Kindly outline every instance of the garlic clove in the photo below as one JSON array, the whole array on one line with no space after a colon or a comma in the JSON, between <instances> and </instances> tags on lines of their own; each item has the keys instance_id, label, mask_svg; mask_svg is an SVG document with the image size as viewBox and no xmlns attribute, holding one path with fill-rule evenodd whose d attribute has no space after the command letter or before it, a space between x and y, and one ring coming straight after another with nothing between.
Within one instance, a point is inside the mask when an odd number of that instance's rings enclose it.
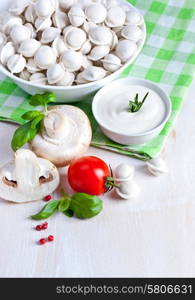
<instances>
[{"instance_id":1,"label":"garlic clove","mask_svg":"<svg viewBox=\"0 0 195 300\"><path fill-rule=\"evenodd\" d=\"M64 28L69 24L69 20L67 14L64 12L58 9L59 10L56 10L54 14L52 16L53 25L58 28L62 30Z\"/></svg>"},{"instance_id":2,"label":"garlic clove","mask_svg":"<svg viewBox=\"0 0 195 300\"><path fill-rule=\"evenodd\" d=\"M106 76L106 71L102 68L100 67L91 66L87 67L82 73L81 71L81 75L85 80L89 81L93 82L91 81L96 81L102 79Z\"/></svg>"},{"instance_id":3,"label":"garlic clove","mask_svg":"<svg viewBox=\"0 0 195 300\"><path fill-rule=\"evenodd\" d=\"M13 54L15 55L10 56L7 62L7 66L10 71L12 74L17 73L19 73L23 71L26 65L26 61L24 57L23 56L18 54Z\"/></svg>"},{"instance_id":4,"label":"garlic clove","mask_svg":"<svg viewBox=\"0 0 195 300\"><path fill-rule=\"evenodd\" d=\"M120 58L122 62L125 62L131 58L137 50L137 46L135 42L127 40L120 40L116 48L116 52L115 50L116 55Z\"/></svg>"},{"instance_id":5,"label":"garlic clove","mask_svg":"<svg viewBox=\"0 0 195 300\"><path fill-rule=\"evenodd\" d=\"M75 6L72 6L68 13L68 15L70 22L73 26L78 27L82 26L85 21L85 14L81 7L77 5L73 5Z\"/></svg>"},{"instance_id":6,"label":"garlic clove","mask_svg":"<svg viewBox=\"0 0 195 300\"><path fill-rule=\"evenodd\" d=\"M120 68L121 66L121 62L120 58L113 54L110 54L106 55L102 61L103 62L103 66L105 69L106 70L110 72L114 72Z\"/></svg>"},{"instance_id":7,"label":"garlic clove","mask_svg":"<svg viewBox=\"0 0 195 300\"><path fill-rule=\"evenodd\" d=\"M60 32L59 28L53 27L49 27L45 29L44 29L42 33L41 41L40 41L41 43L46 44L53 42L60 34Z\"/></svg>"},{"instance_id":8,"label":"garlic clove","mask_svg":"<svg viewBox=\"0 0 195 300\"><path fill-rule=\"evenodd\" d=\"M47 46L41 46L36 52L34 58L36 64L42 69L46 69L51 65L56 63L56 54L54 50L51 47Z\"/></svg>"},{"instance_id":9,"label":"garlic clove","mask_svg":"<svg viewBox=\"0 0 195 300\"><path fill-rule=\"evenodd\" d=\"M138 42L143 36L143 32L138 26L134 25L130 25L126 26L122 29L121 34L125 39L131 40L135 42Z\"/></svg>"},{"instance_id":10,"label":"garlic clove","mask_svg":"<svg viewBox=\"0 0 195 300\"><path fill-rule=\"evenodd\" d=\"M168 172L168 169L166 163L162 158L158 157L156 158L154 158L146 162L146 165L148 170L152 175L157 176L161 175Z\"/></svg>"},{"instance_id":11,"label":"garlic clove","mask_svg":"<svg viewBox=\"0 0 195 300\"><path fill-rule=\"evenodd\" d=\"M133 166L123 163L119 165L118 165L114 172L114 180L117 181L123 182L124 181L129 181L133 179L135 170Z\"/></svg>"},{"instance_id":12,"label":"garlic clove","mask_svg":"<svg viewBox=\"0 0 195 300\"><path fill-rule=\"evenodd\" d=\"M53 64L55 65L51 65L47 70L47 75L48 81L50 84L54 84L60 81L64 76L65 72L63 68L60 64Z\"/></svg>"},{"instance_id":13,"label":"garlic clove","mask_svg":"<svg viewBox=\"0 0 195 300\"><path fill-rule=\"evenodd\" d=\"M47 79L43 73L35 73L31 75L29 79L30 81L36 84L45 85L47 85Z\"/></svg>"},{"instance_id":14,"label":"garlic clove","mask_svg":"<svg viewBox=\"0 0 195 300\"><path fill-rule=\"evenodd\" d=\"M95 3L90 5L85 9L85 14L88 21L98 24L103 23L105 21L107 13L107 11L103 5L98 3L96 5Z\"/></svg>"},{"instance_id":15,"label":"garlic clove","mask_svg":"<svg viewBox=\"0 0 195 300\"><path fill-rule=\"evenodd\" d=\"M61 60L66 70L70 71L71 72L77 71L81 68L83 60L83 57L81 53L73 51L74 50L69 50L65 51L61 58Z\"/></svg>"},{"instance_id":16,"label":"garlic clove","mask_svg":"<svg viewBox=\"0 0 195 300\"><path fill-rule=\"evenodd\" d=\"M116 27L123 26L125 22L126 16L125 11L119 6L116 6L112 7L108 10L107 15L105 22L108 27Z\"/></svg>"},{"instance_id":17,"label":"garlic clove","mask_svg":"<svg viewBox=\"0 0 195 300\"><path fill-rule=\"evenodd\" d=\"M30 39L28 40L24 40L21 44L18 50L18 52L24 56L30 58L28 57L33 57L38 49L41 47L41 43L38 41L34 39Z\"/></svg>"},{"instance_id":18,"label":"garlic clove","mask_svg":"<svg viewBox=\"0 0 195 300\"><path fill-rule=\"evenodd\" d=\"M31 35L31 32L29 28L23 25L16 25L11 29L10 36L14 44L19 44L23 42L25 40L30 39Z\"/></svg>"},{"instance_id":19,"label":"garlic clove","mask_svg":"<svg viewBox=\"0 0 195 300\"><path fill-rule=\"evenodd\" d=\"M127 12L126 15L125 25L136 25L138 26L142 24L144 20L142 15L137 12L133 10L131 10Z\"/></svg>"},{"instance_id":20,"label":"garlic clove","mask_svg":"<svg viewBox=\"0 0 195 300\"><path fill-rule=\"evenodd\" d=\"M96 26L98 27L94 27L89 30L89 38L92 43L96 45L110 45L112 42L113 37L110 29L102 26Z\"/></svg>"},{"instance_id":21,"label":"garlic clove","mask_svg":"<svg viewBox=\"0 0 195 300\"><path fill-rule=\"evenodd\" d=\"M116 189L117 194L122 198L128 200L129 198L129 200L137 198L139 196L140 192L139 186L133 181L125 181L121 183L120 182L120 187Z\"/></svg>"},{"instance_id":22,"label":"garlic clove","mask_svg":"<svg viewBox=\"0 0 195 300\"><path fill-rule=\"evenodd\" d=\"M105 57L110 51L110 47L108 46L95 46L91 51L89 55L88 56L89 59L93 61L97 61Z\"/></svg>"},{"instance_id":23,"label":"garlic clove","mask_svg":"<svg viewBox=\"0 0 195 300\"><path fill-rule=\"evenodd\" d=\"M0 51L0 59L1 63L5 66L6 65L9 58L10 57L15 54L15 48L12 42L9 42L5 44L6 45L1 46Z\"/></svg>"}]
</instances>

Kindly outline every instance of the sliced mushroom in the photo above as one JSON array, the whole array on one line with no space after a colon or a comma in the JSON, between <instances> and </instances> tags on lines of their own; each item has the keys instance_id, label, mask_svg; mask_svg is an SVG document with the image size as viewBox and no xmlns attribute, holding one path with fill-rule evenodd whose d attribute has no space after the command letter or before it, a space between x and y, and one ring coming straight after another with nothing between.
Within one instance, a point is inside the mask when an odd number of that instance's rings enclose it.
<instances>
[{"instance_id":1,"label":"sliced mushroom","mask_svg":"<svg viewBox=\"0 0 195 300\"><path fill-rule=\"evenodd\" d=\"M38 158L32 151L25 149L21 149L15 152L14 160L4 165L0 170L0 197L9 201L15 202L19 203L32 201L41 199L47 195L51 193L58 187L59 183L59 174L57 169L51 162L47 160L42 158Z\"/></svg>"},{"instance_id":2,"label":"sliced mushroom","mask_svg":"<svg viewBox=\"0 0 195 300\"><path fill-rule=\"evenodd\" d=\"M54 163L58 167L62 167L67 165L73 160L83 155L87 150L91 142L92 132L89 120L85 113L80 109L76 107L69 105L61 105L59 106L55 106L50 108L43 122L42 130L30 143L32 150L39 156L47 159Z\"/></svg>"}]
</instances>

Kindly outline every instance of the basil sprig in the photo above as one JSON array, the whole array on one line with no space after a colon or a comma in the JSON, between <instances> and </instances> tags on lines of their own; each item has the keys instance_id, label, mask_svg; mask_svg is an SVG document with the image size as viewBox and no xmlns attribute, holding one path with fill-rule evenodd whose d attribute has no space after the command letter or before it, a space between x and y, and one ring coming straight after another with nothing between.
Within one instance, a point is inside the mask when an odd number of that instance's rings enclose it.
<instances>
[{"instance_id":1,"label":"basil sprig","mask_svg":"<svg viewBox=\"0 0 195 300\"><path fill-rule=\"evenodd\" d=\"M140 109L143 105L149 93L148 91L141 102L140 100L139 102L139 97L137 93L133 101L131 101L133 100L129 101L129 106L128 111L133 113L139 111Z\"/></svg>"},{"instance_id":2,"label":"basil sprig","mask_svg":"<svg viewBox=\"0 0 195 300\"><path fill-rule=\"evenodd\" d=\"M101 199L96 196L89 195L84 193L77 193L71 196L64 195L60 200L53 200L46 204L43 208L39 213L32 216L32 219L37 220L46 219L53 215L57 210L69 217L73 217L74 213L78 218L84 219L88 219L93 217L97 215L102 211L103 207L103 203Z\"/></svg>"},{"instance_id":3,"label":"basil sprig","mask_svg":"<svg viewBox=\"0 0 195 300\"><path fill-rule=\"evenodd\" d=\"M41 128L41 123L44 118L47 111L47 107L48 103L55 102L56 102L56 98L55 94L51 93L46 93L44 94L37 94L31 97L29 101L30 105L35 106L43 106L44 110L43 112L37 111L39 110L29 111L27 112L22 115L22 118L27 121L25 124L18 127L14 134L11 142L11 146L13 150L13 151L17 151L20 148L25 144L33 139L40 130Z\"/></svg>"}]
</instances>

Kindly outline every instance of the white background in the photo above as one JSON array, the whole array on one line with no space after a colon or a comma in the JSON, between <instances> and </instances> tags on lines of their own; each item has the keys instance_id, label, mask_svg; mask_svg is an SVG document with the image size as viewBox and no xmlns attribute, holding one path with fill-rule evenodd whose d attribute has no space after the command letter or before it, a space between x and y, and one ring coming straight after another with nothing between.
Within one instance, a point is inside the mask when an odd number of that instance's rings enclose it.
<instances>
[{"instance_id":1,"label":"white background","mask_svg":"<svg viewBox=\"0 0 195 300\"><path fill-rule=\"evenodd\" d=\"M119 200L113 192L103 197L104 203L104 209L102 213L93 219L88 220L70 219L59 213L49 219L49 230L38 232L33 228L39 223L30 219L30 215L36 213L45 203L44 201L22 204L12 204L0 199L0 277L144 277L171 276L180 277L195 276L195 163L194 159L195 153L195 108L194 103L195 83L190 90L176 125L170 136L163 154L169 166L169 173L157 178L149 175L143 162L106 151L91 148L87 154L97 155L109 163L113 168L122 161L136 166L136 180L142 190L139 198L133 201ZM10 148L10 142L15 126L10 124L0 123L0 166L13 157ZM41 246L37 244L39 238L47 236L52 233L55 237L55 242ZM66 187L65 175L61 180Z\"/></svg>"}]
</instances>

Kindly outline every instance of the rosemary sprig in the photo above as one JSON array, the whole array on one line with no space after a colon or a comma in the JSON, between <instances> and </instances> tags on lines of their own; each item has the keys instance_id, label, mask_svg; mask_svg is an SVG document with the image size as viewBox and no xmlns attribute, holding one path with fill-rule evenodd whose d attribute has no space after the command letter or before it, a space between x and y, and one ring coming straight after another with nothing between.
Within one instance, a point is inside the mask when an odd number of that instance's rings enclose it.
<instances>
[{"instance_id":1,"label":"rosemary sprig","mask_svg":"<svg viewBox=\"0 0 195 300\"><path fill-rule=\"evenodd\" d=\"M138 112L144 103L146 99L149 94L149 92L147 92L142 101L139 101L139 99L138 92L136 95L133 101L131 99L129 102L129 106L128 111L134 113L134 112Z\"/></svg>"}]
</instances>

